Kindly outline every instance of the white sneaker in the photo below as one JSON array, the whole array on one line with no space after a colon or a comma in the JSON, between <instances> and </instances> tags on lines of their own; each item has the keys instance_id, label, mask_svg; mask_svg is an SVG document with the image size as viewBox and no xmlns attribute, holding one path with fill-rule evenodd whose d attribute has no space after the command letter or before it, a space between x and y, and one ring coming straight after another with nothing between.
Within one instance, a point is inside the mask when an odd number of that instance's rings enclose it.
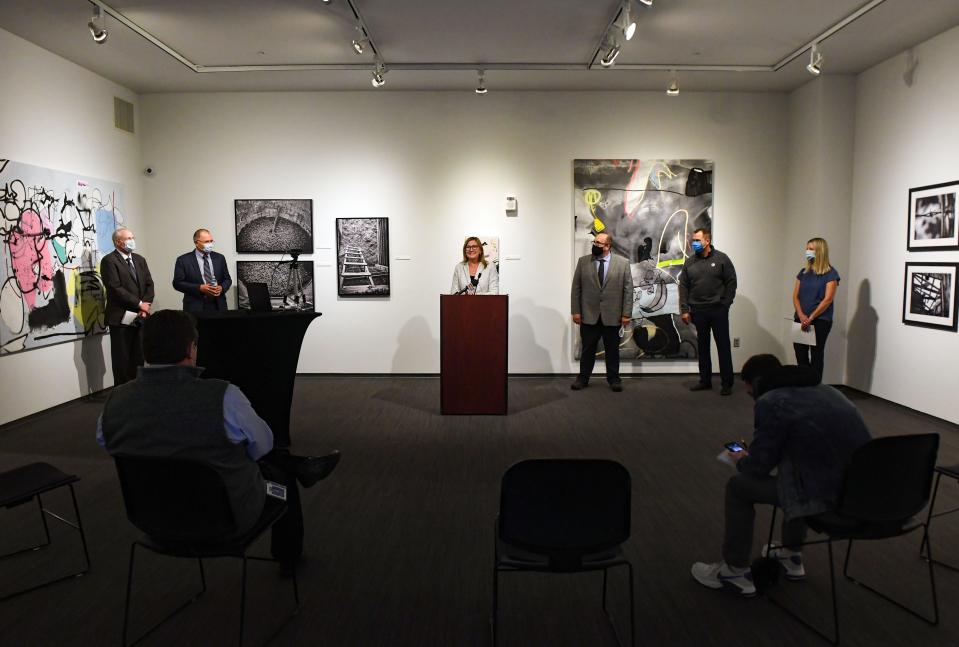
<instances>
[{"instance_id":1,"label":"white sneaker","mask_svg":"<svg viewBox=\"0 0 959 647\"><path fill-rule=\"evenodd\" d=\"M695 562L690 570L692 575L700 584L713 589L720 589L725 586L733 589L745 597L752 597L756 595L756 589L754 585L750 568L739 569L728 566L725 562L711 563Z\"/></svg>"},{"instance_id":2,"label":"white sneaker","mask_svg":"<svg viewBox=\"0 0 959 647\"><path fill-rule=\"evenodd\" d=\"M779 545L774 544L767 554L767 546L764 545L762 549L762 556L776 559L785 572L786 579L793 581L803 580L806 576L803 563L802 553L786 549Z\"/></svg>"}]
</instances>

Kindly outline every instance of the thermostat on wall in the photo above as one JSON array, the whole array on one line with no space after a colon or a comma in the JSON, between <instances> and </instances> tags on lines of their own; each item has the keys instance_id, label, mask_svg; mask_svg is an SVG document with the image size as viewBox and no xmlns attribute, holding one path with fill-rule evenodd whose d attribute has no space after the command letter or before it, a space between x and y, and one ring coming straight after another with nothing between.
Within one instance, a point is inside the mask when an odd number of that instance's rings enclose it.
<instances>
[{"instance_id":1,"label":"thermostat on wall","mask_svg":"<svg viewBox=\"0 0 959 647\"><path fill-rule=\"evenodd\" d=\"M517 211L517 199L512 196L507 196L505 203L505 209L508 215L515 216Z\"/></svg>"}]
</instances>

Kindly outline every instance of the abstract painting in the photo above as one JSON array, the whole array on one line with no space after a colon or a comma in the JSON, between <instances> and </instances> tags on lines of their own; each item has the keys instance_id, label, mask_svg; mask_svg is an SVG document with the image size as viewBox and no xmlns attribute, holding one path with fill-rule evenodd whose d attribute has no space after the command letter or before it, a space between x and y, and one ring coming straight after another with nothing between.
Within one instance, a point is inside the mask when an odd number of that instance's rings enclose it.
<instances>
[{"instance_id":1,"label":"abstract painting","mask_svg":"<svg viewBox=\"0 0 959 647\"><path fill-rule=\"evenodd\" d=\"M290 309L313 310L315 302L314 289L314 272L313 261L289 261L237 261L237 292L238 308L244 309L249 307L246 283L254 282L266 284L270 297L271 304L274 310Z\"/></svg>"},{"instance_id":2,"label":"abstract painting","mask_svg":"<svg viewBox=\"0 0 959 647\"><path fill-rule=\"evenodd\" d=\"M236 251L240 253L287 253L293 250L306 254L313 254L313 204L311 199L238 199L234 201L235 215Z\"/></svg>"},{"instance_id":3,"label":"abstract painting","mask_svg":"<svg viewBox=\"0 0 959 647\"><path fill-rule=\"evenodd\" d=\"M0 274L0 355L51 345L105 332L104 317L105 293L99 274L99 265L103 255L113 249L112 232L123 220L120 208L124 188L117 183L0 159L0 204L3 210L0 232L2 247Z\"/></svg>"},{"instance_id":4,"label":"abstract painting","mask_svg":"<svg viewBox=\"0 0 959 647\"><path fill-rule=\"evenodd\" d=\"M338 295L342 297L373 296L390 296L389 235L387 218L336 218L337 274Z\"/></svg>"},{"instance_id":5,"label":"abstract painting","mask_svg":"<svg viewBox=\"0 0 959 647\"><path fill-rule=\"evenodd\" d=\"M634 300L631 325L624 332L620 345L621 360L684 360L697 358L696 328L681 321L679 305L679 281L685 260L690 254L689 239L696 228L713 228L713 162L709 160L611 160L573 160L574 233L573 264L581 256L589 254L593 238L597 233L609 233L613 238L612 252L629 260L634 287ZM579 359L581 342L578 327L573 324L573 356ZM600 345L598 357L605 352Z\"/></svg>"},{"instance_id":6,"label":"abstract painting","mask_svg":"<svg viewBox=\"0 0 959 647\"><path fill-rule=\"evenodd\" d=\"M941 250L959 250L959 236L956 225L956 205L959 182L950 182L911 189L909 193L907 247L908 251Z\"/></svg>"},{"instance_id":7,"label":"abstract painting","mask_svg":"<svg viewBox=\"0 0 959 647\"><path fill-rule=\"evenodd\" d=\"M484 258L495 266L498 273L501 268L500 263L499 238L495 236L489 236L481 235L479 236L483 248Z\"/></svg>"},{"instance_id":8,"label":"abstract painting","mask_svg":"<svg viewBox=\"0 0 959 647\"><path fill-rule=\"evenodd\" d=\"M905 266L905 275L903 305L903 324L957 331L957 270L959 263L911 263L907 262Z\"/></svg>"}]
</instances>

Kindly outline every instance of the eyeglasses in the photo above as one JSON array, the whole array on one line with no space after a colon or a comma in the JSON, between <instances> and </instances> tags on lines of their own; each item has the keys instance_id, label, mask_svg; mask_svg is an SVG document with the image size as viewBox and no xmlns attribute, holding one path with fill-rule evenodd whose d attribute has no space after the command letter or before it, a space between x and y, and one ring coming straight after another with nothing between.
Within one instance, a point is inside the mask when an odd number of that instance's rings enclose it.
<instances>
[{"instance_id":1,"label":"eyeglasses","mask_svg":"<svg viewBox=\"0 0 959 647\"><path fill-rule=\"evenodd\" d=\"M480 248L479 246L475 245L469 245L464 247L464 249L469 250L475 250Z\"/></svg>"}]
</instances>

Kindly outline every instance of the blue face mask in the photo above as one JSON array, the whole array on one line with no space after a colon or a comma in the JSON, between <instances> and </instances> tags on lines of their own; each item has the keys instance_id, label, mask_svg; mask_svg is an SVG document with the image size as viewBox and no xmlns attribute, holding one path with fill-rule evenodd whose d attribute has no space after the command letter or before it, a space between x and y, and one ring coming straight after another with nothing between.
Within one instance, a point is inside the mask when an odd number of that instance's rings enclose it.
<instances>
[{"instance_id":1,"label":"blue face mask","mask_svg":"<svg viewBox=\"0 0 959 647\"><path fill-rule=\"evenodd\" d=\"M206 243L202 245L203 249L204 252L209 253L213 251L214 247L214 243L210 242L211 243Z\"/></svg>"},{"instance_id":2,"label":"blue face mask","mask_svg":"<svg viewBox=\"0 0 959 647\"><path fill-rule=\"evenodd\" d=\"M703 243L699 240L691 240L691 246L695 253L699 254L703 251L704 247Z\"/></svg>"},{"instance_id":3,"label":"blue face mask","mask_svg":"<svg viewBox=\"0 0 959 647\"><path fill-rule=\"evenodd\" d=\"M807 249L804 253L807 261L814 261L816 257L815 251Z\"/></svg>"},{"instance_id":4,"label":"blue face mask","mask_svg":"<svg viewBox=\"0 0 959 647\"><path fill-rule=\"evenodd\" d=\"M124 242L124 249L128 252L132 253L135 249L135 239L129 239Z\"/></svg>"}]
</instances>

